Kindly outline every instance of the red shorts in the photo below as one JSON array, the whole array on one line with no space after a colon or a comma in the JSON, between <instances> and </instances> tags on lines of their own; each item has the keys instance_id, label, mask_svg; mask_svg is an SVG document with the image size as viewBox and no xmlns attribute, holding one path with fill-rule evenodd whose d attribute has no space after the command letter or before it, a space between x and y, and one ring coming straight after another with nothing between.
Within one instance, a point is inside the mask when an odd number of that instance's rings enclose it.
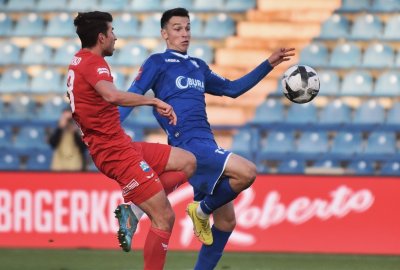
<instances>
[{"instance_id":1,"label":"red shorts","mask_svg":"<svg viewBox=\"0 0 400 270\"><path fill-rule=\"evenodd\" d=\"M125 202L132 202L138 205L152 197L163 189L162 183L160 181L158 175L164 172L166 166L170 155L171 146L163 144L140 142L132 142L128 145L119 147L117 146L111 147L96 152L98 153L92 156L94 162L101 172L118 182L122 190L122 194Z\"/></svg>"}]
</instances>

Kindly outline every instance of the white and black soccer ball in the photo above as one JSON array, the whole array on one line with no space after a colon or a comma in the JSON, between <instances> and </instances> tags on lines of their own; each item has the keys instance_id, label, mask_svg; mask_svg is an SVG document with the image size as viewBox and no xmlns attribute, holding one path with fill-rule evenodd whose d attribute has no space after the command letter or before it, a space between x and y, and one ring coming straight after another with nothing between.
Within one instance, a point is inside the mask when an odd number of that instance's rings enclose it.
<instances>
[{"instance_id":1,"label":"white and black soccer ball","mask_svg":"<svg viewBox=\"0 0 400 270\"><path fill-rule=\"evenodd\" d=\"M284 95L291 101L297 103L306 103L310 101L318 95L320 87L320 81L317 72L312 68L308 66L304 65L296 65L289 68L284 74L281 80Z\"/></svg>"}]
</instances>

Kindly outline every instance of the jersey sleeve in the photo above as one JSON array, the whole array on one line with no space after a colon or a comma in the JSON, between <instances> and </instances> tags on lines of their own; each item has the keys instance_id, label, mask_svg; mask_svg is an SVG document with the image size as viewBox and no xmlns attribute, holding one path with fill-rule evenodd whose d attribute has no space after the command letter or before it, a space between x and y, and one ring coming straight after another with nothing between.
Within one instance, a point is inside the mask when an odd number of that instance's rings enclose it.
<instances>
[{"instance_id":1,"label":"jersey sleeve","mask_svg":"<svg viewBox=\"0 0 400 270\"><path fill-rule=\"evenodd\" d=\"M213 95L220 96L224 95L225 92L229 86L229 80L223 77L212 71L206 63L202 62L201 61L203 70L204 68L205 82L205 92Z\"/></svg>"},{"instance_id":2,"label":"jersey sleeve","mask_svg":"<svg viewBox=\"0 0 400 270\"><path fill-rule=\"evenodd\" d=\"M109 67L105 60L102 58L95 58L93 57L89 59L82 71L85 78L92 87L93 87L97 84L96 83L102 80L113 82L113 78Z\"/></svg>"}]
</instances>

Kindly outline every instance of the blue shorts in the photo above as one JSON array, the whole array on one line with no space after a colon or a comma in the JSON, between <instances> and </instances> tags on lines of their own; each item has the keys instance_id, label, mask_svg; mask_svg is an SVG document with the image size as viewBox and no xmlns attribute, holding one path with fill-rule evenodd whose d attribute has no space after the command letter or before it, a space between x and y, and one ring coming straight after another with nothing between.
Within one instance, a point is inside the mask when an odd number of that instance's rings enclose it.
<instances>
[{"instance_id":1,"label":"blue shorts","mask_svg":"<svg viewBox=\"0 0 400 270\"><path fill-rule=\"evenodd\" d=\"M221 177L225 169L226 164L231 153L230 151L220 148L214 140L193 138L193 139L179 145L179 147L189 151L194 154L197 160L197 169L194 175L188 180L193 187L195 200L201 199L203 197L207 194L212 194L215 186Z\"/></svg>"}]
</instances>

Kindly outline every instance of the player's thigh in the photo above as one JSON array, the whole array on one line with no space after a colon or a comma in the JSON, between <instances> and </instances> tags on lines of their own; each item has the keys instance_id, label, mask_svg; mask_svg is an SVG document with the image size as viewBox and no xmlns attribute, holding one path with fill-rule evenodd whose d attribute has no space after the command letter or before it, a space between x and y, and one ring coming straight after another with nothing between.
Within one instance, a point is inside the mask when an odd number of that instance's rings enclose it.
<instances>
[{"instance_id":1,"label":"player's thigh","mask_svg":"<svg viewBox=\"0 0 400 270\"><path fill-rule=\"evenodd\" d=\"M213 212L214 224L219 230L226 231L232 231L236 225L236 219L235 215L233 202L231 201L219 208Z\"/></svg>"},{"instance_id":2,"label":"player's thigh","mask_svg":"<svg viewBox=\"0 0 400 270\"><path fill-rule=\"evenodd\" d=\"M168 171L185 171L187 175L192 175L196 167L196 159L194 155L190 152L180 148L175 147L171 147L171 149L168 161L165 170Z\"/></svg>"},{"instance_id":3,"label":"player's thigh","mask_svg":"<svg viewBox=\"0 0 400 270\"><path fill-rule=\"evenodd\" d=\"M134 142L135 147L140 149L143 158L149 165L157 174L161 174L165 170L170 156L171 150L171 146L163 144L156 143L138 142Z\"/></svg>"},{"instance_id":4,"label":"player's thigh","mask_svg":"<svg viewBox=\"0 0 400 270\"><path fill-rule=\"evenodd\" d=\"M254 163L240 156L233 153L232 153L229 158L226 164L226 166L223 174L228 177L232 179L252 179L256 177L256 167Z\"/></svg>"}]
</instances>

